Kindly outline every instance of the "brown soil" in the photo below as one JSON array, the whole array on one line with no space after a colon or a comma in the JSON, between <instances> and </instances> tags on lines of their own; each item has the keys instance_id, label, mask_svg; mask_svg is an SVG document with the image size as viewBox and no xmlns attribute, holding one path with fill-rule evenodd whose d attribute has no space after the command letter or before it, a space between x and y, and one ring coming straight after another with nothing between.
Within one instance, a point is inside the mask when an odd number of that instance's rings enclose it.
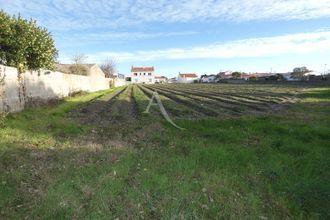
<instances>
[{"instance_id":1,"label":"brown soil","mask_svg":"<svg viewBox=\"0 0 330 220\"><path fill-rule=\"evenodd\" d=\"M238 116L243 115L272 113L278 109L282 109L288 106L288 104L296 103L299 99L294 95L287 93L285 97L282 93L276 94L270 93L252 91L245 94L228 93L220 92L210 88L210 91L205 91L202 87L197 91L190 87L177 87L174 85L165 85L157 86L153 85L151 86L147 86L148 88L169 94L174 98L178 99L178 95L188 99L194 100L194 102L202 102L202 106L213 110L214 109L223 113L228 113L232 116ZM184 104L191 105L190 103L186 103ZM201 109L197 106L199 110L203 110Z\"/></svg>"},{"instance_id":2,"label":"brown soil","mask_svg":"<svg viewBox=\"0 0 330 220\"><path fill-rule=\"evenodd\" d=\"M86 136L76 141L77 145L84 145L97 150L106 147L117 148L142 147L146 144L153 145L152 134L162 132L162 124L166 120L158 120L162 117L156 106L152 108L153 112L149 117L144 115L142 112L147 105L149 101L137 102L134 95L134 91L149 98L151 97L152 91L156 91L164 98L168 98L163 103L165 108L173 119L191 118L196 119L200 119L208 117L222 118L237 117L243 115L250 115L263 114L287 107L287 103L279 104L274 104L265 100L263 106L254 105L248 99L249 94L242 96L248 100L240 102L239 98L230 100L230 96L224 96L213 94L209 94L205 91L200 93L190 90L187 91L183 88L177 89L164 86L147 85L139 86L130 85L116 92L93 101L71 112L68 116L74 119L79 123L91 128ZM182 107L190 110L185 112ZM149 119L152 117L157 120Z\"/></svg>"},{"instance_id":3,"label":"brown soil","mask_svg":"<svg viewBox=\"0 0 330 220\"><path fill-rule=\"evenodd\" d=\"M133 146L138 147L143 143L147 143L151 142L150 137L151 137L150 133L154 131L156 126L160 127L160 124L156 123L151 124L145 123L145 121L141 120L137 109L137 104L133 94L133 86L129 86L115 93L89 103L73 112L71 112L70 117L74 118L79 123L93 128L84 138L77 140L78 145L79 143L85 145L89 143L97 143L97 146L90 146L98 148L100 147L123 148L129 148Z\"/></svg>"}]
</instances>

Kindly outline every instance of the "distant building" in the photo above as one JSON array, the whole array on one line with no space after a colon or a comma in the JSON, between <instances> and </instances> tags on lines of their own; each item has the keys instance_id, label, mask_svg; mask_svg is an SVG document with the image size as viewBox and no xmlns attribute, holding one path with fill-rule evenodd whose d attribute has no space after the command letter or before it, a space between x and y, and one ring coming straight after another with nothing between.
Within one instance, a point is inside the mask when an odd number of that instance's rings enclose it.
<instances>
[{"instance_id":1,"label":"distant building","mask_svg":"<svg viewBox=\"0 0 330 220\"><path fill-rule=\"evenodd\" d=\"M133 83L140 84L153 84L155 83L154 68L155 67L133 67L132 65L131 72L131 82Z\"/></svg>"},{"instance_id":2,"label":"distant building","mask_svg":"<svg viewBox=\"0 0 330 220\"><path fill-rule=\"evenodd\" d=\"M123 74L121 74L117 73L119 74L114 74L114 78L125 79L125 75Z\"/></svg>"},{"instance_id":3,"label":"distant building","mask_svg":"<svg viewBox=\"0 0 330 220\"><path fill-rule=\"evenodd\" d=\"M261 81L266 80L271 76L274 74L268 73L255 73L254 75L258 81Z\"/></svg>"},{"instance_id":4,"label":"distant building","mask_svg":"<svg viewBox=\"0 0 330 220\"><path fill-rule=\"evenodd\" d=\"M302 81L314 80L321 79L323 78L321 73L314 71L310 71L305 73L300 76L298 76L292 73L293 72L283 73L279 73L286 79L284 80L293 81L299 81L304 80Z\"/></svg>"},{"instance_id":5,"label":"distant building","mask_svg":"<svg viewBox=\"0 0 330 220\"><path fill-rule=\"evenodd\" d=\"M212 74L210 75L205 75L201 76L200 81L203 83L215 83L219 81L219 76L217 75Z\"/></svg>"},{"instance_id":6,"label":"distant building","mask_svg":"<svg viewBox=\"0 0 330 220\"><path fill-rule=\"evenodd\" d=\"M198 76L194 73L179 73L177 80L178 83L194 83L197 79L197 81L199 80Z\"/></svg>"},{"instance_id":7,"label":"distant building","mask_svg":"<svg viewBox=\"0 0 330 220\"><path fill-rule=\"evenodd\" d=\"M177 83L177 78L175 77L168 79L168 83Z\"/></svg>"},{"instance_id":8,"label":"distant building","mask_svg":"<svg viewBox=\"0 0 330 220\"><path fill-rule=\"evenodd\" d=\"M167 83L168 79L167 77L163 76L155 76L155 83L161 83L159 84Z\"/></svg>"},{"instance_id":9,"label":"distant building","mask_svg":"<svg viewBox=\"0 0 330 220\"><path fill-rule=\"evenodd\" d=\"M231 79L232 77L232 71L226 71L224 72L219 72L217 75L219 80Z\"/></svg>"}]
</instances>

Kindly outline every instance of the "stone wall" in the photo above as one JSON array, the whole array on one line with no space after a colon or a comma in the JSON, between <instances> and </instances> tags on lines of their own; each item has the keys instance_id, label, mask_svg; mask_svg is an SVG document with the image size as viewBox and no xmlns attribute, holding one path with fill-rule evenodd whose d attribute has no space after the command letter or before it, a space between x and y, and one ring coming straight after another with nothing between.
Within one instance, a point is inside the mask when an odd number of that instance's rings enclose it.
<instances>
[{"instance_id":1,"label":"stone wall","mask_svg":"<svg viewBox=\"0 0 330 220\"><path fill-rule=\"evenodd\" d=\"M97 66L91 70L91 74L87 76L68 74L46 70L34 71L30 71L20 74L19 75L16 68L0 65L0 112L15 112L23 110L28 105L34 102L47 102L51 100L58 99L69 96L71 94L81 91L93 92L94 91L109 89L109 79L105 78L103 73L99 71Z\"/></svg>"}]
</instances>

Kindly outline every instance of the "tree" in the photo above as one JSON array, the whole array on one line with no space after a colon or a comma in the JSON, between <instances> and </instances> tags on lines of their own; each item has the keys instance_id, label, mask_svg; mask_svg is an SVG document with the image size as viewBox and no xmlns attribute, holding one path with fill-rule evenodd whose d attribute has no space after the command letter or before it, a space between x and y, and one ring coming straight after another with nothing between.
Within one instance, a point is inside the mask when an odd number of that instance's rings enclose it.
<instances>
[{"instance_id":1,"label":"tree","mask_svg":"<svg viewBox=\"0 0 330 220\"><path fill-rule=\"evenodd\" d=\"M200 76L200 79L202 79L208 76L206 75L208 74L204 74Z\"/></svg>"},{"instance_id":2,"label":"tree","mask_svg":"<svg viewBox=\"0 0 330 220\"><path fill-rule=\"evenodd\" d=\"M72 74L87 75L88 70L84 65L88 57L84 54L82 53L78 53L74 55L73 54L72 61L74 65L69 68L70 69L70 73Z\"/></svg>"},{"instance_id":3,"label":"tree","mask_svg":"<svg viewBox=\"0 0 330 220\"><path fill-rule=\"evenodd\" d=\"M106 78L113 78L115 73L116 73L116 61L114 59L108 58L104 60L100 67L104 73Z\"/></svg>"},{"instance_id":4,"label":"tree","mask_svg":"<svg viewBox=\"0 0 330 220\"><path fill-rule=\"evenodd\" d=\"M310 72L312 72L305 67L297 67L295 68L294 68L292 73L291 74L293 77L298 78L302 78L306 73Z\"/></svg>"},{"instance_id":5,"label":"tree","mask_svg":"<svg viewBox=\"0 0 330 220\"><path fill-rule=\"evenodd\" d=\"M77 65L82 64L84 64L86 61L88 57L84 54L82 53L78 53L74 55L73 54L72 61L73 63Z\"/></svg>"},{"instance_id":6,"label":"tree","mask_svg":"<svg viewBox=\"0 0 330 220\"><path fill-rule=\"evenodd\" d=\"M9 65L7 63L7 57L11 55L11 48L12 32L11 28L13 20L12 18L1 10L0 13L0 63L5 65Z\"/></svg>"},{"instance_id":7,"label":"tree","mask_svg":"<svg viewBox=\"0 0 330 220\"><path fill-rule=\"evenodd\" d=\"M266 80L277 81L285 81L286 80L284 76L281 74L277 74L270 76L267 78L266 79Z\"/></svg>"},{"instance_id":8,"label":"tree","mask_svg":"<svg viewBox=\"0 0 330 220\"><path fill-rule=\"evenodd\" d=\"M232 73L232 77L236 79L240 78L242 74L241 72L236 72L238 71Z\"/></svg>"},{"instance_id":9,"label":"tree","mask_svg":"<svg viewBox=\"0 0 330 220\"><path fill-rule=\"evenodd\" d=\"M0 64L17 67L20 73L27 69L34 70L42 68L52 69L57 56L57 51L51 35L46 29L38 26L36 21L23 19L20 15L16 17L7 15L4 11L0 11Z\"/></svg>"}]
</instances>

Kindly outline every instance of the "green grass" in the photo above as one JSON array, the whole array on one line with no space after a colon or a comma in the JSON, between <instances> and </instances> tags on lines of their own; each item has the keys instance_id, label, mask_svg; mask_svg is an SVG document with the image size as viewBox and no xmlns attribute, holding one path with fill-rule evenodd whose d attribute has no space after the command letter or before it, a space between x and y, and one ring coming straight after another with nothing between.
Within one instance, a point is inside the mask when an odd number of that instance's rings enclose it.
<instances>
[{"instance_id":1,"label":"green grass","mask_svg":"<svg viewBox=\"0 0 330 220\"><path fill-rule=\"evenodd\" d=\"M94 148L77 144L76 140L87 135L92 128L81 125L68 118L66 114L84 103L112 92L106 91L70 98L55 106L32 109L8 116L0 132L0 219L73 219L128 219L170 219L216 218L249 219L326 219L330 217L330 186L329 182L330 176L330 120L329 89L306 89L302 95L303 101L275 114L263 116L247 116L233 119L217 120L212 119L198 120L182 120L176 121L186 131L180 131L172 127L155 115L141 115L141 128L151 132L146 140L141 138L138 148ZM140 112L148 102L139 90L134 90Z\"/></svg>"},{"instance_id":2,"label":"green grass","mask_svg":"<svg viewBox=\"0 0 330 220\"><path fill-rule=\"evenodd\" d=\"M32 108L26 110L20 113L9 115L6 119L2 128L1 126L1 138L0 143L2 147L9 145L14 145L14 147L20 145L23 147L27 145L36 145L39 149L38 142L41 145L46 147L44 142L49 142L50 146L54 139L53 137L62 135L67 136L80 134L84 132L84 128L73 121L65 117L65 114L85 103L101 97L111 92L107 90L88 94L87 95L72 97L66 99L55 106Z\"/></svg>"}]
</instances>

